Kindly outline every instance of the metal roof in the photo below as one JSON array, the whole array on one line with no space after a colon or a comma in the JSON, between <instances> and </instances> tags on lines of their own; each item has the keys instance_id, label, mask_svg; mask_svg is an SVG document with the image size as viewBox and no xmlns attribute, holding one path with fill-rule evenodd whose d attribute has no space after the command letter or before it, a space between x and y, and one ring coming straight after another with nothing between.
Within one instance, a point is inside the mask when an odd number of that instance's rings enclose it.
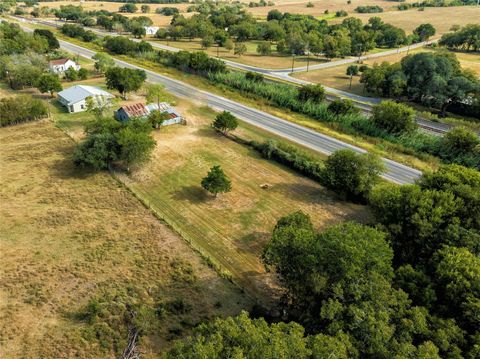
<instances>
[{"instance_id":1,"label":"metal roof","mask_svg":"<svg viewBox=\"0 0 480 359\"><path fill-rule=\"evenodd\" d=\"M91 96L97 96L108 97L110 98L115 96L97 87L82 85L76 85L69 88L58 93L58 96L64 99L68 104L68 105L76 103L85 99Z\"/></svg>"}]
</instances>

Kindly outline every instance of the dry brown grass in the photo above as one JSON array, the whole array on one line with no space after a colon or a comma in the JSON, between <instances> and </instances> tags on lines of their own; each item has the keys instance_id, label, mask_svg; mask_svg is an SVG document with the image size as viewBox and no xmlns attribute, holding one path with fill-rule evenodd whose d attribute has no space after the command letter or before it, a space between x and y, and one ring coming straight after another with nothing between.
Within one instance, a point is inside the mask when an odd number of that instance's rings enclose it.
<instances>
[{"instance_id":1,"label":"dry brown grass","mask_svg":"<svg viewBox=\"0 0 480 359\"><path fill-rule=\"evenodd\" d=\"M396 8L397 3L379 0L372 0L352 1L351 4L347 4L347 0L310 0L312 1L306 0L279 0L275 1L275 6L271 7L248 8L248 11L257 16L265 18L269 11L275 8L282 12L286 12L311 15L316 16L323 16L326 9L331 13L341 10L345 10L350 14L355 14L354 10L357 6L364 5L377 5L381 7L386 11L393 10ZM307 8L306 6L310 2L314 3L314 8ZM249 0L245 0L242 2L250 2ZM413 0L408 0L408 2L413 2Z\"/></svg>"},{"instance_id":2,"label":"dry brown grass","mask_svg":"<svg viewBox=\"0 0 480 359\"><path fill-rule=\"evenodd\" d=\"M189 314L168 316L155 331L155 335L148 336L141 342L147 358L156 357L165 347L169 329L176 326L188 331L189 326L213 315L231 315L249 306L249 302L236 287L222 279L200 259L183 240L157 219L107 173L89 175L78 173L69 159L74 143L50 122L44 121L0 129L1 176L2 186L0 193L1 270L0 277L0 358L111 358L113 353L100 352L95 341L85 340L81 334L86 325L73 319L68 313L75 312L89 300L106 290L114 292L133 285L148 296L153 290L163 298L183 298L194 307ZM191 264L198 279L193 285L173 280L171 263L178 260ZM215 305L217 301L223 305L219 307Z\"/></svg>"},{"instance_id":3,"label":"dry brown grass","mask_svg":"<svg viewBox=\"0 0 480 359\"><path fill-rule=\"evenodd\" d=\"M407 34L412 32L418 25L425 23L431 23L436 29L435 38L447 32L454 25L463 25L473 23L478 23L480 18L480 6L459 6L457 7L428 7L421 11L417 9L413 9L405 11L393 11L376 14L363 14L351 13L350 15L354 16L360 19L365 23L373 16L378 16L385 22L399 27L405 30ZM343 21L341 19L334 19L331 23Z\"/></svg>"}]
</instances>

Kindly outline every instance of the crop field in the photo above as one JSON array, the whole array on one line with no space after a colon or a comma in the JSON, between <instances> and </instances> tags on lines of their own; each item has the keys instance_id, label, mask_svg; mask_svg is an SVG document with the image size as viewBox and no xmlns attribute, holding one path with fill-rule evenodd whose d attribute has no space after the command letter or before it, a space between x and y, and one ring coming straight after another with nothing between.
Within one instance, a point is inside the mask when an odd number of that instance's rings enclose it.
<instances>
[{"instance_id":1,"label":"crop field","mask_svg":"<svg viewBox=\"0 0 480 359\"><path fill-rule=\"evenodd\" d=\"M89 326L74 316L89 300L106 292L114 295L128 288L134 288L145 296L146 300L184 300L191 309L188 313L171 315L165 318L153 334L142 339L141 345L148 359L165 347L167 340L189 330L192 325L208 317L232 315L250 306L250 300L244 296L236 286L221 278L176 234L144 208L136 198L106 173L88 175L73 168L70 158L74 144L70 138L46 120L41 122L20 125L0 129L0 148L2 168L2 181L0 215L1 248L0 323L0 358L67 358L111 358L112 354L101 349L96 341L84 336ZM189 280L183 280L178 268L188 268Z\"/></svg>"}]
</instances>

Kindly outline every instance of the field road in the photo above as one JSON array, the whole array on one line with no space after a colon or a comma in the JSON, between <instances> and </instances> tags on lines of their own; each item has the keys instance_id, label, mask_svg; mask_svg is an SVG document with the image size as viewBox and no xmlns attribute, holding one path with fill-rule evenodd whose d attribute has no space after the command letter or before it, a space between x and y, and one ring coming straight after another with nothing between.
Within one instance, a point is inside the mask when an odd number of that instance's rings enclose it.
<instances>
[{"instance_id":1,"label":"field road","mask_svg":"<svg viewBox=\"0 0 480 359\"><path fill-rule=\"evenodd\" d=\"M292 69L267 69L243 64L228 60L222 59L229 67L244 71L251 71L260 73L271 78L300 85L311 84L311 82L296 78L290 76ZM383 101L378 98L366 97L329 87L323 86L327 93L327 100L332 101L338 98L347 98L354 101L355 106L368 115L372 111L372 106ZM442 135L450 130L454 126L447 124L417 118L417 124L424 130L436 135ZM380 57L407 51L433 43L439 40L431 40L411 45L374 54L370 54L360 57L361 60ZM358 56L310 66L309 69L318 69L338 66L344 64L353 63L359 60ZM28 19L18 16L10 16L18 20L45 25L59 28L65 22L58 20L38 20ZM181 49L172 46L164 45L154 41L147 41L154 47L160 49L173 52L181 51ZM118 33L102 30L90 28L86 28L96 33L100 36L119 36ZM293 68L293 72L301 72L306 70L306 67ZM141 39L131 39L139 43Z\"/></svg>"},{"instance_id":2,"label":"field road","mask_svg":"<svg viewBox=\"0 0 480 359\"><path fill-rule=\"evenodd\" d=\"M117 66L145 70L149 82L162 83L168 91L175 95L186 99L200 102L218 111L228 110L243 121L308 148L328 155L339 149L350 149L359 153L365 153L365 150L312 130L261 111L206 91L200 90L183 82L123 61L115 59ZM420 171L388 159L382 158L387 170L383 175L384 179L400 184L412 183L422 175ZM63 40L59 40L61 47L66 50L90 59L96 52ZM34 31L27 27L23 27L25 31Z\"/></svg>"}]
</instances>

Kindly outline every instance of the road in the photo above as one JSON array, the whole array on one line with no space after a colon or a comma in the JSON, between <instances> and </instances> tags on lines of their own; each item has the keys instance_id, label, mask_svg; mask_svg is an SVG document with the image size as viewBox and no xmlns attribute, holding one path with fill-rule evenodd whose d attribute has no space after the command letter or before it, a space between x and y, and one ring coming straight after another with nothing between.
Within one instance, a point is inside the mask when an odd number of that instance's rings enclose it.
<instances>
[{"instance_id":1,"label":"road","mask_svg":"<svg viewBox=\"0 0 480 359\"><path fill-rule=\"evenodd\" d=\"M250 124L311 149L328 155L339 149L350 149L359 153L367 152L360 148L277 117L264 112L236 102L215 94L200 90L183 82L128 63L120 60L114 59L118 66L145 70L149 81L163 84L170 93L183 98L200 102L218 111L228 110L243 121ZM383 158L387 171L383 175L384 179L400 184L412 183L421 175L420 171L388 159ZM61 48L87 58L91 58L95 52L74 44L60 40ZM32 30L25 27L25 30Z\"/></svg>"},{"instance_id":2,"label":"road","mask_svg":"<svg viewBox=\"0 0 480 359\"><path fill-rule=\"evenodd\" d=\"M311 84L311 82L296 78L290 76L292 69L269 69L247 65L224 59L222 59L229 67L244 71L251 71L260 73L271 78L300 85ZM380 103L383 99L361 96L348 92L325 86L324 87L327 93L327 100L332 101L338 98L346 98L352 100L357 108L367 114L371 112L373 105ZM419 118L417 118L417 124L424 130L436 135L442 135L451 129L452 125L435 122ZM378 58L389 55L404 52L436 42L437 40L431 40L412 45L373 54L363 55L360 59L364 60L372 58ZM347 58L310 66L308 67L313 70L338 66L344 64L353 63L359 60L356 56L355 58ZM28 19L18 16L10 16L21 21L26 21L55 27L59 27L65 23L59 20L54 21L50 20L38 20ZM166 45L153 41L147 41L154 47L159 49L173 52L177 52L183 50L178 48ZM96 33L101 36L118 36L118 33L91 28L85 28ZM306 67L298 67L293 69L293 72L299 72L306 71ZM143 40L137 39L131 40L138 42Z\"/></svg>"}]
</instances>

